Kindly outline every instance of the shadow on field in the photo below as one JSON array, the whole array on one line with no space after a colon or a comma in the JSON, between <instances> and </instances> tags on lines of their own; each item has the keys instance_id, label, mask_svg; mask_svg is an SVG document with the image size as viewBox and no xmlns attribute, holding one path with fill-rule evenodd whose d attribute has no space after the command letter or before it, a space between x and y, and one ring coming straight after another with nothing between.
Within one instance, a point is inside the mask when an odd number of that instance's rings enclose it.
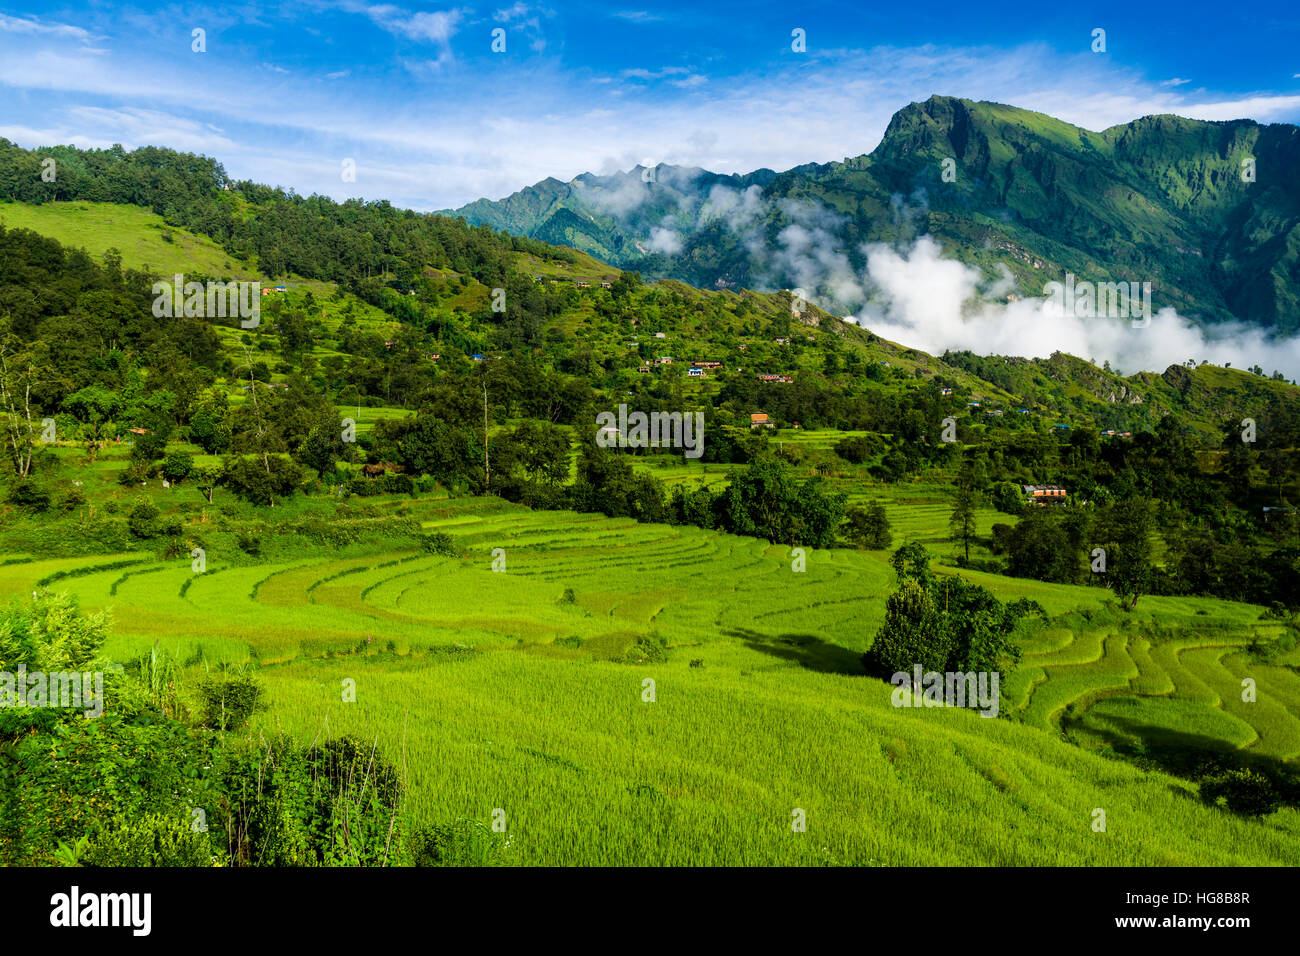
<instances>
[{"instance_id":1,"label":"shadow on field","mask_svg":"<svg viewBox=\"0 0 1300 956\"><path fill-rule=\"evenodd\" d=\"M745 629L735 629L725 632L729 636L741 639L749 648L798 664L808 669L820 672L859 676L866 674L860 654L823 640L813 635L801 634L767 635Z\"/></svg>"},{"instance_id":2,"label":"shadow on field","mask_svg":"<svg viewBox=\"0 0 1300 956\"><path fill-rule=\"evenodd\" d=\"M1251 770L1268 778L1286 803L1293 806L1300 805L1300 774L1293 763L1278 758L1239 750L1221 739L1152 726L1118 716L1109 716L1107 720L1119 731L1096 726L1087 727L1087 732L1104 740L1116 752L1149 769L1158 769L1195 782L1231 770Z\"/></svg>"}]
</instances>

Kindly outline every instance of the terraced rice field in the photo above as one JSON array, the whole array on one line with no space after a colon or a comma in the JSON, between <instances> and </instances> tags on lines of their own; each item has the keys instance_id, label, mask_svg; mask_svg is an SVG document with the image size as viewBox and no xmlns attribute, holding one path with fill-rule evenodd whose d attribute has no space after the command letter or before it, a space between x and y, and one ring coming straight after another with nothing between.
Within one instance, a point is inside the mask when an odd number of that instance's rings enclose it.
<instances>
[{"instance_id":1,"label":"terraced rice field","mask_svg":"<svg viewBox=\"0 0 1300 956\"><path fill-rule=\"evenodd\" d=\"M284 731L308 741L320 734L353 733L375 741L407 777L411 823L486 822L500 808L509 824L490 849L499 862L539 864L1300 864L1300 814L1284 809L1261 825L1200 804L1190 784L1094 754L1059 738L1061 717L1071 708L1116 733L1188 732L1288 761L1300 754L1300 683L1290 651L1265 666L1252 663L1246 646L1281 634L1255 621L1259 610L1215 601L1145 599L1132 627L1100 622L1105 591L974 575L1004 597L1032 595L1052 612L1079 611L1033 638L1020 671L1003 686L1005 720L988 720L964 709L894 709L888 684L863 676L858 659L881 622L892 575L882 556L841 550L808 552L806 572L793 571L787 548L706 531L512 507L495 500L453 499L409 506L424 528L453 535L460 558L408 552L317 557L253 564L209 554L206 574L193 573L188 557L164 563L142 553L51 561L0 555L0 595L25 595L41 585L75 592L86 608L111 607L115 632L106 651L122 661L158 645L180 658L257 662L271 701L254 732ZM1258 703L1239 700L1243 676L1257 679ZM1091 831L1092 810L1107 809L1108 833ZM790 827L795 811L806 813L807 833ZM664 661L642 650L663 642Z\"/></svg>"}]
</instances>

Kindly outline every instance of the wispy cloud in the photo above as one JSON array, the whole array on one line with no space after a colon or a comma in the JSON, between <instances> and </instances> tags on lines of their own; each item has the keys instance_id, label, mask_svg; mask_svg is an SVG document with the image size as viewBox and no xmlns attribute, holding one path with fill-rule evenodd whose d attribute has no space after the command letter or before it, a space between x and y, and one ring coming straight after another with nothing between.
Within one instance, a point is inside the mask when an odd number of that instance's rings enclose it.
<instances>
[{"instance_id":1,"label":"wispy cloud","mask_svg":"<svg viewBox=\"0 0 1300 956\"><path fill-rule=\"evenodd\" d=\"M35 17L21 18L0 14L0 31L25 35L69 38L84 42L90 42L101 39L83 28L67 24L45 21Z\"/></svg>"}]
</instances>

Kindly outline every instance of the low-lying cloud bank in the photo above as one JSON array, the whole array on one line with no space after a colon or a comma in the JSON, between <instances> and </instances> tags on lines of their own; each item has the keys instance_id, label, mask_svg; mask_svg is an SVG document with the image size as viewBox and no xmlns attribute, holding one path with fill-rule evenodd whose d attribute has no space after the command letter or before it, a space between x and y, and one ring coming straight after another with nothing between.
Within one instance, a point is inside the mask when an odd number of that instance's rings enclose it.
<instances>
[{"instance_id":1,"label":"low-lying cloud bank","mask_svg":"<svg viewBox=\"0 0 1300 956\"><path fill-rule=\"evenodd\" d=\"M742 240L754 262L754 279L770 288L793 286L829 312L843 314L885 338L938 355L948 349L1034 358L1061 351L1128 373L1162 370L1189 360L1243 368L1259 365L1269 375L1278 370L1291 380L1300 379L1300 337L1274 338L1261 328L1243 323L1223 323L1206 330L1171 307L1158 308L1160 289L1151 290L1158 309L1136 327L1129 319L1075 315L1043 295L1043 289L1020 289L1008 269L990 283L977 269L943 256L939 242L916 228L927 205L924 193L893 197L893 224L899 243L863 245L866 268L855 268L840 239L845 217L821 204L790 199L768 200L756 185L741 192L716 185L689 219L697 228L719 219ZM772 244L762 226L775 215L787 222Z\"/></svg>"},{"instance_id":2,"label":"low-lying cloud bank","mask_svg":"<svg viewBox=\"0 0 1300 956\"><path fill-rule=\"evenodd\" d=\"M1293 380L1300 374L1300 337L1277 339L1258 328L1239 323L1223 324L1206 331L1168 306L1152 313L1148 322L1117 318L1075 316L1049 297L1018 291L1024 298L1008 302L1004 298L1011 289L1010 274L990 285L976 269L943 257L935 239L924 235L902 250L884 244L864 247L867 265L858 287L865 303L850 319L883 337L937 355L948 349L1028 357L1045 357L1058 350L1101 364L1105 362L1125 374L1146 370L1159 371L1188 360L1244 368L1258 364L1268 375L1277 370ZM844 291L857 277L843 276L829 280Z\"/></svg>"}]
</instances>

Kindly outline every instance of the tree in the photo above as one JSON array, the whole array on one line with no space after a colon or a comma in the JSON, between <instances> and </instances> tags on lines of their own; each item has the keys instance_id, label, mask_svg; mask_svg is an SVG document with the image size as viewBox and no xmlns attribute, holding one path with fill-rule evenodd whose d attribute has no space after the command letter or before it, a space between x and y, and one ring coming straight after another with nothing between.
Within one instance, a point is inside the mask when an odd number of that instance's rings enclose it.
<instances>
[{"instance_id":1,"label":"tree","mask_svg":"<svg viewBox=\"0 0 1300 956\"><path fill-rule=\"evenodd\" d=\"M96 384L82 388L63 400L63 406L82 422L87 452L90 463L94 463L98 453L105 443L103 432L104 425L121 407L121 398L117 393Z\"/></svg>"},{"instance_id":2,"label":"tree","mask_svg":"<svg viewBox=\"0 0 1300 956\"><path fill-rule=\"evenodd\" d=\"M918 542L910 542L896 550L890 562L899 583L905 580L914 580L927 587L933 576L930 567L930 557L928 551Z\"/></svg>"},{"instance_id":3,"label":"tree","mask_svg":"<svg viewBox=\"0 0 1300 956\"><path fill-rule=\"evenodd\" d=\"M965 563L969 565L971 557L971 538L975 536L975 487L966 481L959 480L953 491L953 513L948 523L956 540L961 541L965 552Z\"/></svg>"},{"instance_id":4,"label":"tree","mask_svg":"<svg viewBox=\"0 0 1300 956\"><path fill-rule=\"evenodd\" d=\"M1151 563L1151 547L1150 538L1152 519L1151 507L1142 499L1130 499L1113 505L1107 512L1102 526L1107 557L1106 582L1128 611L1134 608L1141 594L1148 590L1154 577L1154 569Z\"/></svg>"},{"instance_id":5,"label":"tree","mask_svg":"<svg viewBox=\"0 0 1300 956\"><path fill-rule=\"evenodd\" d=\"M7 323L0 323L0 412L5 418L5 442L18 477L27 477L31 471L36 445L38 414L33 402L33 391L39 387L42 381L41 369L50 367L38 354L39 349L29 348L15 336L8 332Z\"/></svg>"},{"instance_id":6,"label":"tree","mask_svg":"<svg viewBox=\"0 0 1300 956\"><path fill-rule=\"evenodd\" d=\"M275 506L277 499L283 499L294 493L303 480L303 472L298 465L286 457L273 454L260 462L252 458L239 457L228 461L225 466L222 483L248 502Z\"/></svg>"},{"instance_id":7,"label":"tree","mask_svg":"<svg viewBox=\"0 0 1300 956\"><path fill-rule=\"evenodd\" d=\"M1021 660L1017 637L1022 622L1031 616L1044 617L1043 609L1032 601L1021 600L1005 605L984 588L957 575L932 575L928 568L928 557L920 546L913 543L897 550L892 562L899 575L899 587L886 601L885 621L862 660L869 672L884 677L911 670L918 664L926 671L951 672L998 672L1005 675Z\"/></svg>"},{"instance_id":8,"label":"tree","mask_svg":"<svg viewBox=\"0 0 1300 956\"><path fill-rule=\"evenodd\" d=\"M871 443L865 436L849 436L836 443L834 450L837 455L849 463L861 464L868 460L871 455Z\"/></svg>"},{"instance_id":9,"label":"tree","mask_svg":"<svg viewBox=\"0 0 1300 956\"><path fill-rule=\"evenodd\" d=\"M846 537L857 547L872 550L881 550L889 548L893 542L890 525L884 506L879 502L870 502L863 508L854 507L849 509L846 521Z\"/></svg>"},{"instance_id":10,"label":"tree","mask_svg":"<svg viewBox=\"0 0 1300 956\"><path fill-rule=\"evenodd\" d=\"M336 462L347 458L351 449L342 439L341 421L331 411L320 418L295 450L294 457L298 462L314 469L323 477L336 471Z\"/></svg>"},{"instance_id":11,"label":"tree","mask_svg":"<svg viewBox=\"0 0 1300 956\"><path fill-rule=\"evenodd\" d=\"M918 664L926 671L942 671L946 669L949 651L939 617L929 591L916 580L907 578L886 600L885 621L862 660L869 672L886 678L897 672L909 672Z\"/></svg>"},{"instance_id":12,"label":"tree","mask_svg":"<svg viewBox=\"0 0 1300 956\"><path fill-rule=\"evenodd\" d=\"M165 478L172 484L177 484L190 476L194 469L194 463L192 455L180 450L173 450L167 454L162 467L162 472Z\"/></svg>"},{"instance_id":13,"label":"tree","mask_svg":"<svg viewBox=\"0 0 1300 956\"><path fill-rule=\"evenodd\" d=\"M1077 572L1077 552L1071 548L1069 539L1058 515L1049 509L1030 506L1018 524L1002 534L1007 553L1007 571L1014 576L1054 582L1067 582L1073 580Z\"/></svg>"},{"instance_id":14,"label":"tree","mask_svg":"<svg viewBox=\"0 0 1300 956\"><path fill-rule=\"evenodd\" d=\"M819 478L810 479L800 484L789 465L772 455L763 454L730 477L728 484L715 501L720 527L733 533L766 538L772 543L826 547L833 543L834 532L844 516L844 495L824 490L824 482Z\"/></svg>"},{"instance_id":15,"label":"tree","mask_svg":"<svg viewBox=\"0 0 1300 956\"><path fill-rule=\"evenodd\" d=\"M192 473L196 487L204 496L208 504L212 504L215 490L221 483L224 472L220 466L208 465L195 468Z\"/></svg>"}]
</instances>

